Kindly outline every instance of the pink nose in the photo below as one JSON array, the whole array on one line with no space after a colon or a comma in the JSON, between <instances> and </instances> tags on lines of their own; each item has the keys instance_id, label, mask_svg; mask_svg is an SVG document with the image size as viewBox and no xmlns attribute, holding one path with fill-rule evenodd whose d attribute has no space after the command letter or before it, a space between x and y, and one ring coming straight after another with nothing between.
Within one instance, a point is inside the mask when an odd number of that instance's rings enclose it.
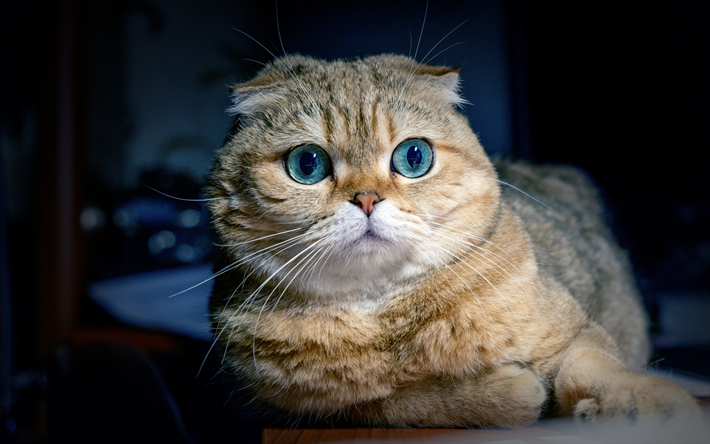
<instances>
[{"instance_id":1,"label":"pink nose","mask_svg":"<svg viewBox=\"0 0 710 444\"><path fill-rule=\"evenodd\" d=\"M375 192L361 192L356 194L352 202L354 204L357 206L369 217L374 210L374 205L380 201L378 194Z\"/></svg>"}]
</instances>

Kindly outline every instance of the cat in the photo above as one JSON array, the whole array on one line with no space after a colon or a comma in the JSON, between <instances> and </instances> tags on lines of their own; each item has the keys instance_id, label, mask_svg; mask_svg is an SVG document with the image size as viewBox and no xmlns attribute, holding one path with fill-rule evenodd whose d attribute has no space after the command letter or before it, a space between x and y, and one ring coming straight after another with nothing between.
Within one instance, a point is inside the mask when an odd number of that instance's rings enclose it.
<instances>
[{"instance_id":1,"label":"cat","mask_svg":"<svg viewBox=\"0 0 710 444\"><path fill-rule=\"evenodd\" d=\"M273 59L251 80L231 87L236 126L217 155L206 190L212 221L225 260L217 264L210 306L215 342L224 354L224 365L264 403L291 414L338 418L365 425L405 427L522 427L536 422L542 414L574 417L583 422L619 417L643 423L665 420L698 420L702 415L694 398L678 385L641 373L649 353L647 322L628 259L612 237L597 190L583 173L574 168L489 159L459 108L466 102L459 92L459 70L419 63L406 56L386 54L349 60L324 61L294 54Z\"/></svg>"}]
</instances>

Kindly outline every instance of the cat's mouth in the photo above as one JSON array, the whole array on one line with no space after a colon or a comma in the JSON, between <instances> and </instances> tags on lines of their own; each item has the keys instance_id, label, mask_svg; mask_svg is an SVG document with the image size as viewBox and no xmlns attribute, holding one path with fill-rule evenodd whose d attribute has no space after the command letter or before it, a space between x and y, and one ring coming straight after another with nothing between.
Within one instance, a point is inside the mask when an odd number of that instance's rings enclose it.
<instances>
[{"instance_id":1,"label":"cat's mouth","mask_svg":"<svg viewBox=\"0 0 710 444\"><path fill-rule=\"evenodd\" d=\"M384 241L385 239L381 235L376 233L377 230L373 226L374 222L368 218L366 227L363 234L362 233L361 239L368 240L379 240Z\"/></svg>"},{"instance_id":2,"label":"cat's mouth","mask_svg":"<svg viewBox=\"0 0 710 444\"><path fill-rule=\"evenodd\" d=\"M360 239L360 242L365 242L369 244L381 243L385 242L385 239L384 239L371 231L372 230L367 230L362 236Z\"/></svg>"},{"instance_id":3,"label":"cat's mouth","mask_svg":"<svg viewBox=\"0 0 710 444\"><path fill-rule=\"evenodd\" d=\"M383 214L378 215L375 211L372 217L362 217L354 223L352 227L354 232L345 235L349 240L349 249L359 254L362 253L371 254L369 253L380 254L392 249L396 237L392 236L393 229L390 227L386 220L382 220Z\"/></svg>"},{"instance_id":4,"label":"cat's mouth","mask_svg":"<svg viewBox=\"0 0 710 444\"><path fill-rule=\"evenodd\" d=\"M355 245L359 247L365 247L368 251L372 248L376 249L389 242L384 238L377 234L371 229L368 227L360 237L355 241Z\"/></svg>"}]
</instances>

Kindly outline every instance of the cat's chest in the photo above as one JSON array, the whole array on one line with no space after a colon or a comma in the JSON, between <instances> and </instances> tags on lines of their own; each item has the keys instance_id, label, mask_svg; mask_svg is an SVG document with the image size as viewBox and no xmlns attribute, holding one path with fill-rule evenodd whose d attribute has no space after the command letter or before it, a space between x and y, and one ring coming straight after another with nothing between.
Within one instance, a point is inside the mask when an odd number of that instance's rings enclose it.
<instances>
[{"instance_id":1,"label":"cat's chest","mask_svg":"<svg viewBox=\"0 0 710 444\"><path fill-rule=\"evenodd\" d=\"M463 293L442 286L437 294L432 288L423 288L391 299L370 311L357 304L354 308L329 306L296 308L284 306L272 310L225 310L220 316L229 335L226 342L231 362L252 385L262 398L275 400L280 407L306 411L315 405L336 410L345 403L354 404L389 397L397 387L430 375L464 376L473 374L506 362L527 362L538 341L519 329L530 322L511 322L511 313L492 298L476 303ZM523 315L523 309L512 304L518 315Z\"/></svg>"},{"instance_id":2,"label":"cat's chest","mask_svg":"<svg viewBox=\"0 0 710 444\"><path fill-rule=\"evenodd\" d=\"M512 326L509 317L503 316L497 318L491 314L484 316L478 306L474 310L470 305L443 307L439 307L429 310L418 310L412 303L412 307L386 312L378 317L384 325L383 329L386 342L386 348L392 355L397 371L406 374L422 373L449 374L461 376L472 373L507 362L528 359L529 348L522 345L518 339L521 335L518 326Z\"/></svg>"},{"instance_id":3,"label":"cat's chest","mask_svg":"<svg viewBox=\"0 0 710 444\"><path fill-rule=\"evenodd\" d=\"M515 358L517 343L512 338L508 326L485 324L475 316L467 316L460 310L452 311L450 316L434 316L429 312L419 312L407 310L338 310L304 313L274 313L257 328L256 335L249 338L249 357L254 354L260 366L280 369L279 374L300 385L305 381L328 380L337 385L371 385L376 382L390 386L421 373L440 373L463 374L477 371Z\"/></svg>"}]
</instances>

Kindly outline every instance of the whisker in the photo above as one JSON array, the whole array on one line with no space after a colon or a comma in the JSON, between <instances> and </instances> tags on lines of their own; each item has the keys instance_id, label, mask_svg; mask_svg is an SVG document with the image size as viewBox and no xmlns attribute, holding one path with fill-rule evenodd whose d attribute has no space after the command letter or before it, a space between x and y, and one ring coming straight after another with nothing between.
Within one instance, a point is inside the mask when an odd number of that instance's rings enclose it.
<instances>
[{"instance_id":1,"label":"whisker","mask_svg":"<svg viewBox=\"0 0 710 444\"><path fill-rule=\"evenodd\" d=\"M269 281L280 271L300 256L305 253L310 249L316 246L320 241L317 241L313 244L312 244L296 255L274 272L266 279L262 283L252 294L258 294ZM259 372L255 354L255 347L256 333L259 321L264 308L277 286L276 285L272 291L266 299L258 316L254 328L253 354L255 367L255 371L258 377ZM286 276L292 272L290 271Z\"/></svg>"},{"instance_id":2,"label":"whisker","mask_svg":"<svg viewBox=\"0 0 710 444\"><path fill-rule=\"evenodd\" d=\"M317 266L322 263L324 266L325 264L326 263L322 261L325 256L326 252L331 252L333 248L333 244L331 244L326 247L325 251L321 251L321 254L315 262L311 265L310 270L308 273L308 276L304 276L304 279L311 279L313 278L313 274ZM322 272L323 266L321 266L318 273Z\"/></svg>"},{"instance_id":3,"label":"whisker","mask_svg":"<svg viewBox=\"0 0 710 444\"><path fill-rule=\"evenodd\" d=\"M425 62L423 63L428 64L432 61L437 57L448 50L456 46L463 45L466 43L464 42L459 42L452 44L445 48L440 51Z\"/></svg>"},{"instance_id":4,"label":"whisker","mask_svg":"<svg viewBox=\"0 0 710 444\"><path fill-rule=\"evenodd\" d=\"M253 62L258 64L262 66L266 66L269 64L267 63L253 59L249 58L246 58L243 60Z\"/></svg>"},{"instance_id":5,"label":"whisker","mask_svg":"<svg viewBox=\"0 0 710 444\"><path fill-rule=\"evenodd\" d=\"M408 56L411 57L412 55L413 41L413 37L410 28L409 33L409 43L410 43L409 47Z\"/></svg>"},{"instance_id":6,"label":"whisker","mask_svg":"<svg viewBox=\"0 0 710 444\"><path fill-rule=\"evenodd\" d=\"M428 60L427 59L428 55L433 51L449 36L459 28L465 24L469 20L465 20L450 31L435 44L425 55L420 62L417 63L410 73L398 97L397 101L399 102L404 91L409 84L414 75L419 67L423 64L429 63L434 58L443 52L452 47L457 45L458 43L450 46L439 52L435 56ZM416 49L414 59L416 62L416 57L419 46L419 42ZM423 33L424 25L423 23L420 35L420 42L421 40L421 33ZM425 21L426 19L426 9L425 11ZM428 0L427 2L427 10L428 8Z\"/></svg>"},{"instance_id":7,"label":"whisker","mask_svg":"<svg viewBox=\"0 0 710 444\"><path fill-rule=\"evenodd\" d=\"M241 315L247 311L251 304L255 299L259 290L264 286L262 286L242 301L230 318L225 323L225 328L228 323L233 321L233 319ZM235 295L239 288L243 286L250 276L251 276L258 271L255 267L249 274L245 275L240 284L234 291L223 308L222 313L224 313L229 305L231 298ZM225 350L223 355L222 362L226 359L226 355L231 341L231 333L225 345ZM295 241L284 245L287 245L274 253L275 256L289 248L296 243ZM220 338L224 329L222 329L215 339ZM232 328L232 333L237 326L236 324L235 324ZM267 250L261 254L265 254ZM288 240L292 241L293 239ZM287 242L285 241L281 243Z\"/></svg>"},{"instance_id":8,"label":"whisker","mask_svg":"<svg viewBox=\"0 0 710 444\"><path fill-rule=\"evenodd\" d=\"M278 243L253 253L235 262L224 268L217 274L195 286L200 285L226 272L230 271L243 264L248 259L262 255L279 248L283 247L274 254L278 254L298 243L298 240L306 234L304 234ZM220 330L221 319L218 320L217 329L218 331L198 370L198 377L207 359L227 327L241 311L246 309L246 304L250 304L253 299L254 293L243 301L230 318L224 321L224 325ZM222 310L222 314L226 310L235 294L238 292L239 285L229 297ZM222 359L222 364L224 362L231 338L231 334L225 346L225 350ZM256 272L256 268L244 277L240 286L242 286L249 276Z\"/></svg>"},{"instance_id":9,"label":"whisker","mask_svg":"<svg viewBox=\"0 0 710 444\"><path fill-rule=\"evenodd\" d=\"M286 55L285 47L284 46L280 29L279 17L278 8L278 0L275 0L275 9L276 17L277 31L283 55Z\"/></svg>"},{"instance_id":10,"label":"whisker","mask_svg":"<svg viewBox=\"0 0 710 444\"><path fill-rule=\"evenodd\" d=\"M442 224L439 224L430 220L426 222L441 226L453 231L470 236L483 242L494 246L510 257L502 248L503 247L510 249L522 251L528 251L538 253L544 253L544 251L522 248L514 247L509 245L501 244L496 243L482 237L469 232ZM429 215L428 217L438 218L448 220L447 218L440 216Z\"/></svg>"},{"instance_id":11,"label":"whisker","mask_svg":"<svg viewBox=\"0 0 710 444\"><path fill-rule=\"evenodd\" d=\"M503 277L501 270L505 271L508 277L513 280L532 302L532 295L527 291L526 287L522 285L521 279L515 276L507 269L501 266L500 262L496 262L484 255L483 253L488 253L503 261L518 271L521 275L525 276L525 272L520 267L516 260L507 252L498 245L477 236L481 240L489 244L494 246L504 254L509 257L511 261L490 250L466 241L453 237L449 237L442 233L443 229L434 230L443 236L448 238L456 243L468 246L468 251L475 254L485 260L490 265ZM530 283L535 293L538 297L540 302L544 299L537 286L532 283L529 279L522 279L522 281ZM466 232L431 221L428 222L440 226L446 229L468 234ZM539 314L537 306L539 304L533 300L532 306L538 316Z\"/></svg>"},{"instance_id":12,"label":"whisker","mask_svg":"<svg viewBox=\"0 0 710 444\"><path fill-rule=\"evenodd\" d=\"M458 263L465 265L477 274L484 280L488 283L491 288L499 295L519 322L521 322L519 317L513 309L505 295L482 273L477 269L465 261L461 261ZM445 248L438 246L438 248L453 257L458 257L450 251Z\"/></svg>"},{"instance_id":13,"label":"whisker","mask_svg":"<svg viewBox=\"0 0 710 444\"><path fill-rule=\"evenodd\" d=\"M272 237L281 235L296 231L302 230L302 228L295 228L295 229L274 233L254 239L236 243L232 244L221 244L213 243L214 246L223 247L232 247L246 244L255 242Z\"/></svg>"},{"instance_id":14,"label":"whisker","mask_svg":"<svg viewBox=\"0 0 710 444\"><path fill-rule=\"evenodd\" d=\"M206 279L188 288L167 297L171 298L187 292L210 281L223 274L232 270L238 266L242 264L247 260L257 255L263 254L269 250L280 245L281 244L289 242L295 242L299 238L305 236L305 234L296 237L278 243L274 245L250 254L250 255L244 257L223 268L218 272Z\"/></svg>"},{"instance_id":15,"label":"whisker","mask_svg":"<svg viewBox=\"0 0 710 444\"><path fill-rule=\"evenodd\" d=\"M481 313L484 319L486 319L485 310L480 300L477 295L473 291L468 284L452 267L445 263L444 262L444 266L452 272L459 279L469 292L475 299L481 309ZM444 278L449 283L449 287L453 288L452 284L443 272L441 268L435 264L433 265L437 270ZM439 246L434 242L429 239L424 238L422 240L435 246L435 248ZM419 241L418 244L421 247L422 244Z\"/></svg>"},{"instance_id":16,"label":"whisker","mask_svg":"<svg viewBox=\"0 0 710 444\"><path fill-rule=\"evenodd\" d=\"M281 299L288 289L293 282L298 276L311 262L318 252L317 248L316 250L311 251L305 258L296 265L298 267L303 261L307 260L305 264L297 271L285 287L273 305L271 309L270 314L274 314L273 313ZM268 299L262 307L262 312L266 305ZM280 286L286 276L279 283ZM258 319L257 321L257 327L258 325ZM256 332L256 326L255 329Z\"/></svg>"},{"instance_id":17,"label":"whisker","mask_svg":"<svg viewBox=\"0 0 710 444\"><path fill-rule=\"evenodd\" d=\"M259 41L247 33L237 28L232 29L244 35L253 41L261 47L271 55L273 59L277 58L277 56Z\"/></svg>"},{"instance_id":18,"label":"whisker","mask_svg":"<svg viewBox=\"0 0 710 444\"><path fill-rule=\"evenodd\" d=\"M231 270L232 270L236 267L235 263L226 266L208 278L188 288L181 291L168 296L168 298L172 298L179 295L187 292L202 285Z\"/></svg>"},{"instance_id":19,"label":"whisker","mask_svg":"<svg viewBox=\"0 0 710 444\"><path fill-rule=\"evenodd\" d=\"M444 225L431 222L432 223L440 226L444 229L437 229L435 231L448 239L460 244L468 246L470 251L490 261L490 260L480 252L489 253L504 261L509 265L513 266L519 272L523 273L523 271L517 263L514 264L496 253L480 246L461 239L443 234L445 228L446 229L461 231ZM516 263L515 259L499 247L491 242L486 242L489 244L494 245ZM492 264L494 262L488 262Z\"/></svg>"},{"instance_id":20,"label":"whisker","mask_svg":"<svg viewBox=\"0 0 710 444\"><path fill-rule=\"evenodd\" d=\"M255 291L250 294L225 322L224 326L220 329L207 352L202 364L198 371L198 375L201 370L207 358L222 335L229 324L234 321L236 316L240 316L240 312L245 312L247 306L251 304L256 296L271 279L278 273L301 255L317 244L312 244L306 248L284 264L270 276L265 280L261 284ZM223 358L223 363L227 352L231 338L231 334L227 341ZM268 248L261 250L261 254L263 254L277 245L275 245ZM295 243L295 237L286 241L282 241L280 244L288 242ZM232 333L237 326L236 324L235 324L232 328ZM281 250L282 251L290 247L290 245ZM297 238L304 236L306 234L297 236ZM258 367L255 367L256 371L258 375ZM245 261L241 260L239 262L243 263Z\"/></svg>"},{"instance_id":21,"label":"whisker","mask_svg":"<svg viewBox=\"0 0 710 444\"><path fill-rule=\"evenodd\" d=\"M425 65L429 61L425 61L431 52L440 44L450 35L463 25L468 22L468 18L455 27L436 43L423 58L421 64L420 62L420 66L423 62ZM457 44L455 44L451 46L455 46ZM431 59L428 60L431 61Z\"/></svg>"},{"instance_id":22,"label":"whisker","mask_svg":"<svg viewBox=\"0 0 710 444\"><path fill-rule=\"evenodd\" d=\"M286 240L267 248L260 250L258 256L260 256L274 250L276 247L283 246L282 248L272 254L277 255L286 250L290 248L297 243L298 238L303 236L297 236L299 237ZM232 294L225 304L222 313L226 310L230 303L232 298L236 293L245 283L249 277L256 273L257 269L253 267L252 271L244 276L240 285L236 287ZM244 303L237 309L238 311Z\"/></svg>"},{"instance_id":23,"label":"whisker","mask_svg":"<svg viewBox=\"0 0 710 444\"><path fill-rule=\"evenodd\" d=\"M416 64L416 60L426 22L428 11L429 0L426 1L424 16L417 44L413 58L413 67L407 78L397 99L398 104L400 102L402 95L415 73L417 69L422 63Z\"/></svg>"},{"instance_id":24,"label":"whisker","mask_svg":"<svg viewBox=\"0 0 710 444\"><path fill-rule=\"evenodd\" d=\"M466 245L470 248L480 250L485 253L488 253L502 260L522 274L525 274L513 257L499 245L484 238L461 230L431 221L428 222L442 228L437 228L441 234L443 229L456 232L472 236L480 240L487 245L491 245L495 247L509 258L510 261L496 253L482 246L474 244L456 237L450 237L448 238L454 241ZM522 249L514 248L523 251L534 251L532 250ZM476 253L484 257L481 252L476 251ZM508 248L512 248L514 247L506 246Z\"/></svg>"},{"instance_id":25,"label":"whisker","mask_svg":"<svg viewBox=\"0 0 710 444\"><path fill-rule=\"evenodd\" d=\"M485 179L494 181L498 183L509 187L521 193L531 199L547 208L556 213L557 211L543 202L533 196L529 194L517 187L511 184L496 178L492 178L488 176L482 174L470 173L471 174Z\"/></svg>"},{"instance_id":26,"label":"whisker","mask_svg":"<svg viewBox=\"0 0 710 444\"><path fill-rule=\"evenodd\" d=\"M427 17L428 11L429 0L427 0L425 7L424 17L423 19L422 26L420 30L420 34L419 37L415 51L414 57L412 57L416 60L422 37Z\"/></svg>"},{"instance_id":27,"label":"whisker","mask_svg":"<svg viewBox=\"0 0 710 444\"><path fill-rule=\"evenodd\" d=\"M461 251L472 253L484 260L502 277L507 277L514 281L521 290L525 293L528 298L533 298L517 277L499 263L494 261L486 256L480 251L476 250L480 248L484 252L489 252L493 254L515 268L520 272L523 273L522 269L516 264L514 264L491 251L469 243L447 236L441 232L444 230L438 230L437 233L446 238L453 241L457 244L462 245L467 245L468 249L460 246L456 247ZM542 296L533 284L533 288L539 297L542 298ZM532 306L538 316L536 303L535 305L534 300Z\"/></svg>"},{"instance_id":28,"label":"whisker","mask_svg":"<svg viewBox=\"0 0 710 444\"><path fill-rule=\"evenodd\" d=\"M324 264L326 264L329 262L332 255L335 250L334 245L335 244L330 244L328 247L328 255L325 259ZM322 271L322 267L321 270L319 272L319 276L320 278Z\"/></svg>"},{"instance_id":29,"label":"whisker","mask_svg":"<svg viewBox=\"0 0 710 444\"><path fill-rule=\"evenodd\" d=\"M200 199L193 199L176 197L166 193L147 185L143 185L147 188L155 192L171 199L180 201L189 202L203 202L216 200L229 199L226 197L204 198Z\"/></svg>"}]
</instances>

